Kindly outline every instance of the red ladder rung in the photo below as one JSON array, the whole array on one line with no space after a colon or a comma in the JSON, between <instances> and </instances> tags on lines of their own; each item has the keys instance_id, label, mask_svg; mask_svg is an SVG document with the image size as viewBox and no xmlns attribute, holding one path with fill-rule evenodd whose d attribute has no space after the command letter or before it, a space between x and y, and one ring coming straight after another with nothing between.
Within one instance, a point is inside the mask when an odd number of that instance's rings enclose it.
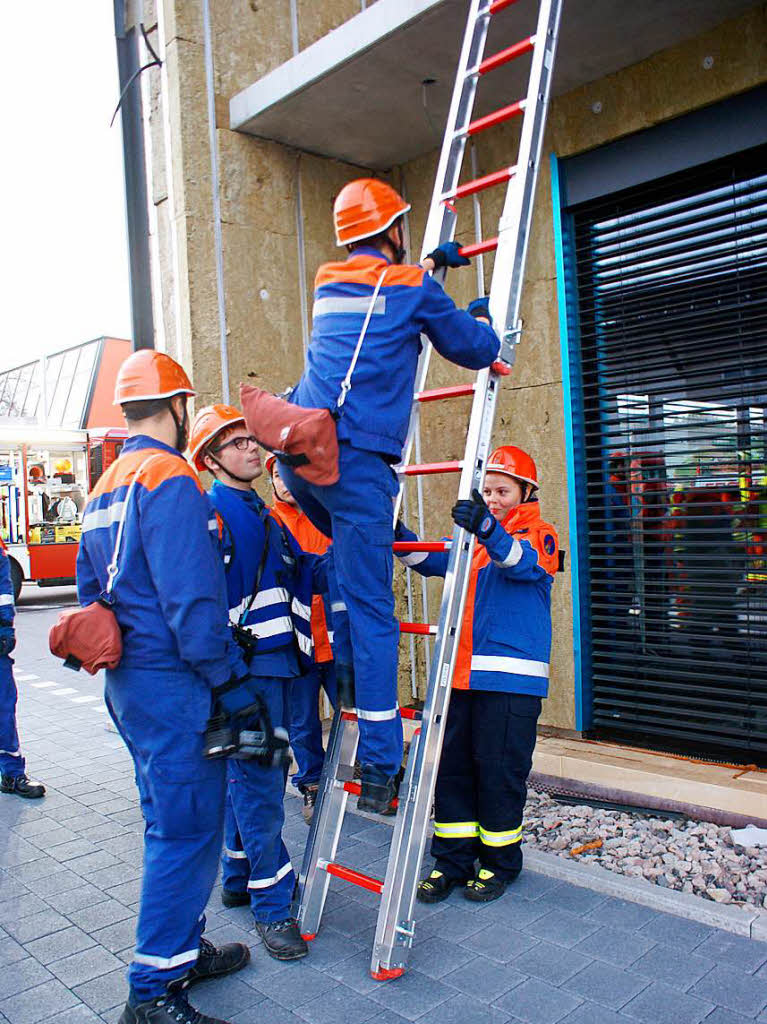
<instances>
[{"instance_id":1,"label":"red ladder rung","mask_svg":"<svg viewBox=\"0 0 767 1024\"><path fill-rule=\"evenodd\" d=\"M504 122L524 112L526 102L523 98L505 107L499 109L490 114L471 122L466 130L466 134L470 136L477 134L482 131Z\"/></svg>"},{"instance_id":2,"label":"red ladder rung","mask_svg":"<svg viewBox=\"0 0 767 1024\"><path fill-rule=\"evenodd\" d=\"M496 250L498 246L498 236L464 246L459 249L460 254L468 258L488 252Z\"/></svg>"},{"instance_id":3,"label":"red ladder rung","mask_svg":"<svg viewBox=\"0 0 767 1024\"><path fill-rule=\"evenodd\" d=\"M420 635L436 635L437 631L437 626L432 624L424 623L406 622L400 621L400 633Z\"/></svg>"},{"instance_id":4,"label":"red ladder rung","mask_svg":"<svg viewBox=\"0 0 767 1024\"><path fill-rule=\"evenodd\" d=\"M482 191L508 181L513 176L516 171L516 166L510 166L487 175L473 180L457 187L454 192L450 193L443 197L443 201L451 199L459 199Z\"/></svg>"},{"instance_id":5,"label":"red ladder rung","mask_svg":"<svg viewBox=\"0 0 767 1024\"><path fill-rule=\"evenodd\" d=\"M351 868L346 867L340 864L331 862L326 865L324 869L329 874L368 890L376 893L380 895L384 885L383 881L364 874Z\"/></svg>"},{"instance_id":6,"label":"red ladder rung","mask_svg":"<svg viewBox=\"0 0 767 1024\"><path fill-rule=\"evenodd\" d=\"M401 718L411 720L421 720L422 716L422 712L419 709L405 707L399 709ZM358 717L355 711L343 710L341 716L343 720L350 721L357 721Z\"/></svg>"},{"instance_id":7,"label":"red ladder rung","mask_svg":"<svg viewBox=\"0 0 767 1024\"><path fill-rule=\"evenodd\" d=\"M533 50L535 45L535 36L532 35L491 56L482 61L477 70L480 75L485 74Z\"/></svg>"},{"instance_id":8,"label":"red ladder rung","mask_svg":"<svg viewBox=\"0 0 767 1024\"><path fill-rule=\"evenodd\" d=\"M342 783L342 789L351 794L359 796L361 791L361 783L358 781L350 781ZM391 802L391 807L395 809L398 807L398 798L395 797ZM416 730L417 732L421 730Z\"/></svg>"},{"instance_id":9,"label":"red ladder rung","mask_svg":"<svg viewBox=\"0 0 767 1024\"><path fill-rule=\"evenodd\" d=\"M468 396L473 394L476 388L475 383L464 384L426 390L416 393L414 397L418 401L423 402L427 402L456 397Z\"/></svg>"},{"instance_id":10,"label":"red ladder rung","mask_svg":"<svg viewBox=\"0 0 767 1024\"><path fill-rule=\"evenodd\" d=\"M398 471L406 476L425 475L430 475L444 473L460 472L462 468L462 462L458 461L449 461L445 462L426 464L413 464L401 467Z\"/></svg>"},{"instance_id":11,"label":"red ladder rung","mask_svg":"<svg viewBox=\"0 0 767 1024\"><path fill-rule=\"evenodd\" d=\"M489 14L495 14L507 8L519 0L494 0L489 9Z\"/></svg>"},{"instance_id":12,"label":"red ladder rung","mask_svg":"<svg viewBox=\"0 0 767 1024\"><path fill-rule=\"evenodd\" d=\"M398 553L423 552L445 552L450 550L453 542L445 541L434 542L424 541L402 541L393 543L393 552Z\"/></svg>"}]
</instances>

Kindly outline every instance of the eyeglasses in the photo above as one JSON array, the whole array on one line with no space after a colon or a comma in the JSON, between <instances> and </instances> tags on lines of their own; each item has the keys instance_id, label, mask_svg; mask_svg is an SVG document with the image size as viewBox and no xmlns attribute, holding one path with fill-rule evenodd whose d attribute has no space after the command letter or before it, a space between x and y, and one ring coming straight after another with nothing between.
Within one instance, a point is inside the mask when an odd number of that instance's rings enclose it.
<instances>
[{"instance_id":1,"label":"eyeglasses","mask_svg":"<svg viewBox=\"0 0 767 1024\"><path fill-rule=\"evenodd\" d=\"M246 451L250 445L256 447L260 446L258 440L253 434L248 436L238 437L232 439L213 449L213 453L219 453L228 447L232 446L238 451Z\"/></svg>"}]
</instances>

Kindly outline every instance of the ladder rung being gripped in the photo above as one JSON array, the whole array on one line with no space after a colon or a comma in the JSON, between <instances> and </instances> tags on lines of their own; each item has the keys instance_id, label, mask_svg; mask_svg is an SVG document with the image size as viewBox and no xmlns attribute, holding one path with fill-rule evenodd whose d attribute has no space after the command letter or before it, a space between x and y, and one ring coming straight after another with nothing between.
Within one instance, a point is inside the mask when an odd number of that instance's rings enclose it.
<instances>
[{"instance_id":1,"label":"ladder rung being gripped","mask_svg":"<svg viewBox=\"0 0 767 1024\"><path fill-rule=\"evenodd\" d=\"M476 383L474 383L441 387L422 391L415 394L415 400L423 403L433 401L457 397L468 396L472 395L476 389Z\"/></svg>"},{"instance_id":2,"label":"ladder rung being gripped","mask_svg":"<svg viewBox=\"0 0 767 1024\"><path fill-rule=\"evenodd\" d=\"M530 36L484 60L480 64L477 70L480 75L485 74L533 50L535 45L535 35Z\"/></svg>"},{"instance_id":3,"label":"ladder rung being gripped","mask_svg":"<svg viewBox=\"0 0 767 1024\"><path fill-rule=\"evenodd\" d=\"M470 123L464 132L458 132L459 135L464 134L471 136L508 120L523 113L526 105L526 101L521 99L505 107L499 109Z\"/></svg>"},{"instance_id":4,"label":"ladder rung being gripped","mask_svg":"<svg viewBox=\"0 0 767 1024\"><path fill-rule=\"evenodd\" d=\"M462 468L462 461L450 461L448 462L426 464L413 464L401 467L397 471L405 476L426 475L430 475L442 473L460 472Z\"/></svg>"},{"instance_id":5,"label":"ladder rung being gripped","mask_svg":"<svg viewBox=\"0 0 767 1024\"><path fill-rule=\"evenodd\" d=\"M468 258L488 252L496 250L498 246L498 236L464 246L459 249L460 254Z\"/></svg>"},{"instance_id":6,"label":"ladder rung being gripped","mask_svg":"<svg viewBox=\"0 0 767 1024\"><path fill-rule=\"evenodd\" d=\"M506 182L510 180L516 172L516 166L512 165L482 177L475 179L457 187L454 191L443 196L443 201L462 198Z\"/></svg>"},{"instance_id":7,"label":"ladder rung being gripped","mask_svg":"<svg viewBox=\"0 0 767 1024\"><path fill-rule=\"evenodd\" d=\"M368 890L376 893L380 895L383 889L384 882L371 876L366 875L360 872L337 863L325 863L319 862L318 867L322 868L329 874Z\"/></svg>"},{"instance_id":8,"label":"ladder rung being gripped","mask_svg":"<svg viewBox=\"0 0 767 1024\"><path fill-rule=\"evenodd\" d=\"M436 635L437 631L437 626L432 624L424 623L406 622L400 621L400 632L405 634L426 635Z\"/></svg>"}]
</instances>

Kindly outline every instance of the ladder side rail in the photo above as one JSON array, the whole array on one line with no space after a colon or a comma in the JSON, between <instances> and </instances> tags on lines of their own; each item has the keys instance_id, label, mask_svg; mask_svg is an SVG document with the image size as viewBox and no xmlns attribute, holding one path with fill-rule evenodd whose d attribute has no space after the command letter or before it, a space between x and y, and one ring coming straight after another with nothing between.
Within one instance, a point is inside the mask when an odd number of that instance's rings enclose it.
<instances>
[{"instance_id":1,"label":"ladder side rail","mask_svg":"<svg viewBox=\"0 0 767 1024\"><path fill-rule=\"evenodd\" d=\"M352 773L359 736L357 722L344 719L340 705L335 712L319 785L315 808L305 849L293 909L301 935L313 937L318 932L331 876L319 867L319 861L334 862L342 828L348 793L337 780L341 765L348 767Z\"/></svg>"},{"instance_id":2,"label":"ladder side rail","mask_svg":"<svg viewBox=\"0 0 767 1024\"><path fill-rule=\"evenodd\" d=\"M371 969L373 974L403 968L412 941L414 901L427 834L451 691L452 678L460 639L475 538L456 526L446 574L441 609L420 732L411 751L393 837L378 919ZM459 490L459 496L467 497L474 487L482 488L500 379L491 369L484 369L478 375Z\"/></svg>"},{"instance_id":3,"label":"ladder side rail","mask_svg":"<svg viewBox=\"0 0 767 1024\"><path fill-rule=\"evenodd\" d=\"M517 161L518 174L510 183L499 225L498 242L491 285L489 307L492 321L502 341L501 357L509 364L513 364L515 343L519 335L518 324L525 265L552 78L562 5L562 0L541 0L530 72L528 90Z\"/></svg>"}]
</instances>

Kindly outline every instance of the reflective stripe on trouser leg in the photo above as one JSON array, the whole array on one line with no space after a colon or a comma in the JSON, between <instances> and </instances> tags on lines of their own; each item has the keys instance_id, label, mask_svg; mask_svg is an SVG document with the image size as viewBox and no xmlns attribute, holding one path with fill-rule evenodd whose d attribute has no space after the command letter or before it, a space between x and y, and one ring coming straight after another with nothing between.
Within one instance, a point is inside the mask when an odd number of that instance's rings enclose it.
<instances>
[{"instance_id":1,"label":"reflective stripe on trouser leg","mask_svg":"<svg viewBox=\"0 0 767 1024\"><path fill-rule=\"evenodd\" d=\"M17 692L11 659L7 656L0 656L0 770L4 774L19 776L25 773L25 761L21 753L17 728L16 714Z\"/></svg>"},{"instance_id":2,"label":"reflective stripe on trouser leg","mask_svg":"<svg viewBox=\"0 0 767 1024\"><path fill-rule=\"evenodd\" d=\"M514 878L521 869L523 860L522 843L522 821L527 791L526 782L531 766L536 737L536 725L541 705L540 698L518 694L475 691L473 710L473 758L477 775L478 818L480 823L480 839L478 855L481 865L507 880Z\"/></svg>"},{"instance_id":3,"label":"reflective stripe on trouser leg","mask_svg":"<svg viewBox=\"0 0 767 1024\"><path fill-rule=\"evenodd\" d=\"M323 689L334 707L336 696L334 663L330 661L313 665L308 674L290 682L290 743L299 770L292 777L292 785L300 789L307 785L317 784L321 774L324 757L321 719L319 706L321 689Z\"/></svg>"},{"instance_id":4,"label":"reflective stripe on trouser leg","mask_svg":"<svg viewBox=\"0 0 767 1024\"><path fill-rule=\"evenodd\" d=\"M247 855L247 861L238 863L250 866L246 885L251 897L251 907L256 920L264 923L287 919L290 915L290 905L295 878L281 834L284 818L283 802L285 786L285 775L282 769L262 766L253 761L230 759L227 763L228 793L242 848ZM273 726L284 725L287 712L287 679L254 678L255 689L266 703Z\"/></svg>"},{"instance_id":5,"label":"reflective stripe on trouser leg","mask_svg":"<svg viewBox=\"0 0 767 1024\"><path fill-rule=\"evenodd\" d=\"M231 797L230 787L227 787L224 829L224 846L221 857L222 871L222 886L224 890L235 893L244 894L247 888L247 884L250 874L250 867L238 828Z\"/></svg>"},{"instance_id":6,"label":"reflective stripe on trouser leg","mask_svg":"<svg viewBox=\"0 0 767 1024\"><path fill-rule=\"evenodd\" d=\"M194 673L120 669L106 673L106 703L133 758L146 827L144 837L144 869L134 957L128 972L133 997L142 1002L163 994L170 982L184 976L197 958L200 936L204 927L204 911L215 880L222 839L225 784L224 762L205 760L202 755L203 732L210 708L210 691Z\"/></svg>"},{"instance_id":7,"label":"reflective stripe on trouser leg","mask_svg":"<svg viewBox=\"0 0 767 1024\"><path fill-rule=\"evenodd\" d=\"M451 878L467 879L473 876L479 845L479 829L473 766L471 758L471 694L457 690L452 693L435 793L435 829L430 851L435 859L435 868Z\"/></svg>"}]
</instances>

